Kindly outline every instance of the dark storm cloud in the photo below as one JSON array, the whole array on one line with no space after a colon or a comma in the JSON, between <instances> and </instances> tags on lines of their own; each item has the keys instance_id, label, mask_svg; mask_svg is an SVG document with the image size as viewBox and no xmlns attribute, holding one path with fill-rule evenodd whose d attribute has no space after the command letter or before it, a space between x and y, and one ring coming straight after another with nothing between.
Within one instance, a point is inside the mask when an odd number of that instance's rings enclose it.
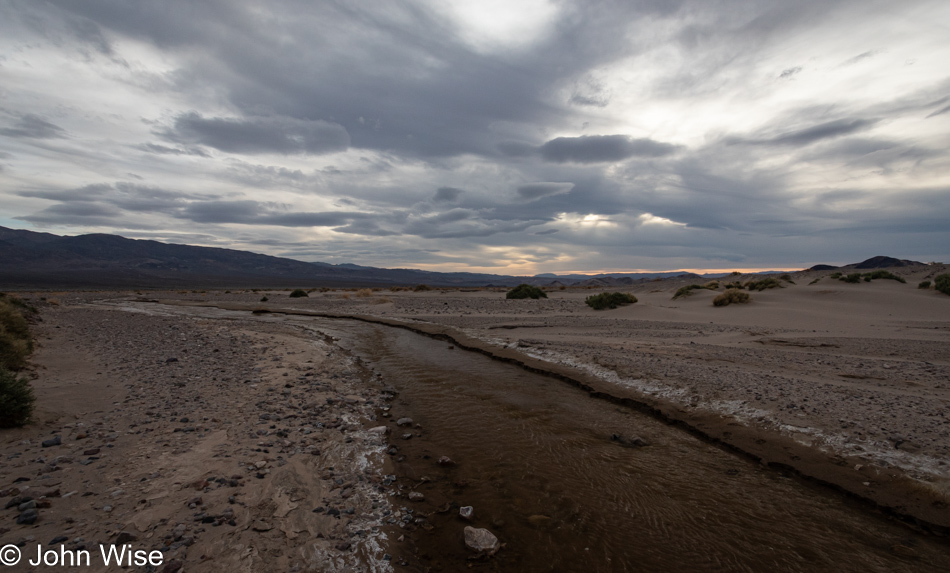
<instances>
[{"instance_id":1,"label":"dark storm cloud","mask_svg":"<svg viewBox=\"0 0 950 573\"><path fill-rule=\"evenodd\" d=\"M4 128L0 128L0 135L15 138L48 139L65 138L65 130L58 126L47 121L39 116L32 114L26 114L17 120L12 127Z\"/></svg>"},{"instance_id":2,"label":"dark storm cloud","mask_svg":"<svg viewBox=\"0 0 950 573\"><path fill-rule=\"evenodd\" d=\"M547 161L562 163L570 162L577 163L596 163L621 161L633 157L660 157L674 153L678 147L666 143L658 142L645 138L636 139L623 135L593 135L576 137L560 137L547 142L540 147L541 156Z\"/></svg>"},{"instance_id":3,"label":"dark storm cloud","mask_svg":"<svg viewBox=\"0 0 950 573\"><path fill-rule=\"evenodd\" d=\"M297 120L285 117L253 117L245 119L223 118L205 118L194 111L177 117L173 127L159 132L162 137L177 143L206 145L226 152L250 154L270 153L287 154L324 154L346 150L350 143L349 135L342 126L319 120Z\"/></svg>"},{"instance_id":4,"label":"dark storm cloud","mask_svg":"<svg viewBox=\"0 0 950 573\"><path fill-rule=\"evenodd\" d=\"M78 220L82 224L97 225L102 224L113 225L121 214L120 210L110 205L96 202L80 201L79 202L63 203L52 205L32 215L17 217L21 220L37 224L51 224L55 225L68 224L75 224Z\"/></svg>"}]
</instances>

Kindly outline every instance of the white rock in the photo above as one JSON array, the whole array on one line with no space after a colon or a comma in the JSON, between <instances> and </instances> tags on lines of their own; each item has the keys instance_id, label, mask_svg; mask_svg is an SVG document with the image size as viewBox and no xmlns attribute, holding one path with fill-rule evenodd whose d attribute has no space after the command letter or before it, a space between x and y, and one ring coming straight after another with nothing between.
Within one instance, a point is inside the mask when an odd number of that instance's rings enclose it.
<instances>
[{"instance_id":1,"label":"white rock","mask_svg":"<svg viewBox=\"0 0 950 573\"><path fill-rule=\"evenodd\" d=\"M370 433L377 434L386 434L389 432L389 428L386 426L378 426L376 427L371 428L367 431Z\"/></svg>"},{"instance_id":2,"label":"white rock","mask_svg":"<svg viewBox=\"0 0 950 573\"><path fill-rule=\"evenodd\" d=\"M459 511L459 516L464 519L468 520L472 519L474 514L474 510L472 506L462 506Z\"/></svg>"},{"instance_id":3,"label":"white rock","mask_svg":"<svg viewBox=\"0 0 950 573\"><path fill-rule=\"evenodd\" d=\"M467 525L464 529L464 538L466 546L473 551L490 556L495 554L500 548L500 543L496 536L486 529L480 528L474 528Z\"/></svg>"}]
</instances>

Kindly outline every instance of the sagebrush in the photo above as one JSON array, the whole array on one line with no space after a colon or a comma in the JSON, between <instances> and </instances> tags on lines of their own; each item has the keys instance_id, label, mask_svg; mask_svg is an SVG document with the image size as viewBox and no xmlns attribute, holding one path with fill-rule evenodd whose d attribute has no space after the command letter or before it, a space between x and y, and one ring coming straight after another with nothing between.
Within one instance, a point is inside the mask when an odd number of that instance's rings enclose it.
<instances>
[{"instance_id":1,"label":"sagebrush","mask_svg":"<svg viewBox=\"0 0 950 573\"><path fill-rule=\"evenodd\" d=\"M595 310L614 309L619 306L636 303L638 298L630 294L618 292L609 293L604 293L590 296L585 299L586 304Z\"/></svg>"}]
</instances>

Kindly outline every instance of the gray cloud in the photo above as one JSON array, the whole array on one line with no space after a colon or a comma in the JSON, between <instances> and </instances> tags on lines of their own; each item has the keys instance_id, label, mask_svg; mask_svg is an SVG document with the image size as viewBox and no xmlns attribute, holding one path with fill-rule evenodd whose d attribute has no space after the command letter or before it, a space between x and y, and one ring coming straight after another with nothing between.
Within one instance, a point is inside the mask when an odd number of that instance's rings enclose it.
<instances>
[{"instance_id":1,"label":"gray cloud","mask_svg":"<svg viewBox=\"0 0 950 573\"><path fill-rule=\"evenodd\" d=\"M747 138L739 137L729 137L724 140L729 144L743 144L789 146L805 146L823 140L836 138L869 129L879 122L873 119L840 119L817 124L809 127L780 133L776 135Z\"/></svg>"},{"instance_id":2,"label":"gray cloud","mask_svg":"<svg viewBox=\"0 0 950 573\"><path fill-rule=\"evenodd\" d=\"M323 154L344 151L350 144L350 136L341 125L319 120L299 120L286 117L252 117L244 119L224 118L205 118L194 111L176 117L173 127L157 132L164 138L175 143L206 145L226 152L252 154L267 153L290 154Z\"/></svg>"},{"instance_id":3,"label":"gray cloud","mask_svg":"<svg viewBox=\"0 0 950 573\"><path fill-rule=\"evenodd\" d=\"M530 201L549 196L562 194L570 192L576 184L567 182L538 182L519 186L516 193L522 198Z\"/></svg>"},{"instance_id":4,"label":"gray cloud","mask_svg":"<svg viewBox=\"0 0 950 573\"><path fill-rule=\"evenodd\" d=\"M437 202L456 202L460 196L464 192L460 189L449 187L440 187L434 195L433 200Z\"/></svg>"},{"instance_id":5,"label":"gray cloud","mask_svg":"<svg viewBox=\"0 0 950 573\"><path fill-rule=\"evenodd\" d=\"M576 163L596 163L621 161L633 157L661 157L676 152L676 146L644 138L636 139L623 135L592 135L576 137L560 137L549 141L540 147L541 156L547 161L559 163L571 162Z\"/></svg>"},{"instance_id":6,"label":"gray cloud","mask_svg":"<svg viewBox=\"0 0 950 573\"><path fill-rule=\"evenodd\" d=\"M801 72L803 67L797 65L796 67L788 68L782 71L778 78L786 79L791 77Z\"/></svg>"},{"instance_id":7,"label":"gray cloud","mask_svg":"<svg viewBox=\"0 0 950 573\"><path fill-rule=\"evenodd\" d=\"M12 127L6 128L0 128L0 135L16 138L49 139L62 138L66 137L65 130L58 126L49 122L42 118L36 115L28 113L19 118Z\"/></svg>"}]
</instances>

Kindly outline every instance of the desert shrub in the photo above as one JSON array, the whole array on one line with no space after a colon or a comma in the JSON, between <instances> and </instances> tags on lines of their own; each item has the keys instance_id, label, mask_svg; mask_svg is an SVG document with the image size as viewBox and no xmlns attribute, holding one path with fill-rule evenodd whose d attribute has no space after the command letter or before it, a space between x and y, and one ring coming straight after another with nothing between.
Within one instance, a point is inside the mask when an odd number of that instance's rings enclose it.
<instances>
[{"instance_id":1,"label":"desert shrub","mask_svg":"<svg viewBox=\"0 0 950 573\"><path fill-rule=\"evenodd\" d=\"M751 298L749 294L736 289L729 289L720 294L713 299L713 305L718 307L721 306L726 306L733 303L748 303Z\"/></svg>"},{"instance_id":2,"label":"desert shrub","mask_svg":"<svg viewBox=\"0 0 950 573\"><path fill-rule=\"evenodd\" d=\"M529 298L534 299L547 298L547 294L540 288L526 284L521 284L506 292L506 299L525 299Z\"/></svg>"},{"instance_id":3,"label":"desert shrub","mask_svg":"<svg viewBox=\"0 0 950 573\"><path fill-rule=\"evenodd\" d=\"M710 287L706 286L697 284L691 284L679 288L673 296L673 300L682 297L691 295L693 290L704 289Z\"/></svg>"},{"instance_id":4,"label":"desert shrub","mask_svg":"<svg viewBox=\"0 0 950 573\"><path fill-rule=\"evenodd\" d=\"M719 288L719 282L714 280L715 281L710 281L703 285L703 288L711 290L715 290Z\"/></svg>"},{"instance_id":5,"label":"desert shrub","mask_svg":"<svg viewBox=\"0 0 950 573\"><path fill-rule=\"evenodd\" d=\"M319 290L319 292L323 293L330 292L332 289L328 287L321 287Z\"/></svg>"},{"instance_id":6,"label":"desert shrub","mask_svg":"<svg viewBox=\"0 0 950 573\"><path fill-rule=\"evenodd\" d=\"M260 300L260 302L267 302L269 300L267 296L265 294Z\"/></svg>"},{"instance_id":7,"label":"desert shrub","mask_svg":"<svg viewBox=\"0 0 950 573\"><path fill-rule=\"evenodd\" d=\"M813 279L810 283L809 281L809 286L815 284L821 280L820 278L821 277Z\"/></svg>"},{"instance_id":8,"label":"desert shrub","mask_svg":"<svg viewBox=\"0 0 950 573\"><path fill-rule=\"evenodd\" d=\"M876 270L865 274L865 279L869 281L871 280L884 279L895 280L902 283L906 283L906 281L903 277L894 274L889 271L885 270Z\"/></svg>"},{"instance_id":9,"label":"desert shrub","mask_svg":"<svg viewBox=\"0 0 950 573\"><path fill-rule=\"evenodd\" d=\"M526 284L521 284L507 291L506 295L506 299L525 299L530 298L534 299L547 298L545 291L540 288Z\"/></svg>"},{"instance_id":10,"label":"desert shrub","mask_svg":"<svg viewBox=\"0 0 950 573\"><path fill-rule=\"evenodd\" d=\"M419 284L413 288L413 291L418 292L429 291L432 289L427 285L423 284Z\"/></svg>"},{"instance_id":11,"label":"desert shrub","mask_svg":"<svg viewBox=\"0 0 950 573\"><path fill-rule=\"evenodd\" d=\"M347 293L345 293L341 295L342 300L343 299L350 299L350 295Z\"/></svg>"},{"instance_id":12,"label":"desert shrub","mask_svg":"<svg viewBox=\"0 0 950 573\"><path fill-rule=\"evenodd\" d=\"M848 283L857 283L861 281L862 275L861 273L852 273L845 276L840 277L839 280Z\"/></svg>"},{"instance_id":13,"label":"desert shrub","mask_svg":"<svg viewBox=\"0 0 950 573\"><path fill-rule=\"evenodd\" d=\"M726 289L742 289L745 287L740 282L736 281L734 282L728 283L724 285Z\"/></svg>"},{"instance_id":14,"label":"desert shrub","mask_svg":"<svg viewBox=\"0 0 950 573\"><path fill-rule=\"evenodd\" d=\"M938 276L934 280L934 288L938 291L948 295L950 295L950 274L943 274Z\"/></svg>"},{"instance_id":15,"label":"desert shrub","mask_svg":"<svg viewBox=\"0 0 950 573\"><path fill-rule=\"evenodd\" d=\"M842 273L840 272L835 272L834 274L833 272L830 276L831 279L838 279L842 277Z\"/></svg>"},{"instance_id":16,"label":"desert shrub","mask_svg":"<svg viewBox=\"0 0 950 573\"><path fill-rule=\"evenodd\" d=\"M918 289L929 289L931 285L931 281L930 280L927 280L920 282L918 286Z\"/></svg>"},{"instance_id":17,"label":"desert shrub","mask_svg":"<svg viewBox=\"0 0 950 573\"><path fill-rule=\"evenodd\" d=\"M752 280L745 285L749 290L762 291L774 288L783 288L780 282L775 277L767 277L756 280Z\"/></svg>"},{"instance_id":18,"label":"desert shrub","mask_svg":"<svg viewBox=\"0 0 950 573\"><path fill-rule=\"evenodd\" d=\"M732 271L734 272L730 273L730 276L741 276L742 273L738 271Z\"/></svg>"},{"instance_id":19,"label":"desert shrub","mask_svg":"<svg viewBox=\"0 0 950 573\"><path fill-rule=\"evenodd\" d=\"M301 289L294 289L289 295L290 298L294 298L309 297L308 293L305 291Z\"/></svg>"},{"instance_id":20,"label":"desert shrub","mask_svg":"<svg viewBox=\"0 0 950 573\"><path fill-rule=\"evenodd\" d=\"M365 288L364 289L360 289L356 292L354 296L361 298L371 297L373 293L372 289Z\"/></svg>"},{"instance_id":21,"label":"desert shrub","mask_svg":"<svg viewBox=\"0 0 950 573\"><path fill-rule=\"evenodd\" d=\"M27 379L18 376L6 368L0 367L0 427L7 428L22 426L29 422L32 416L35 399L32 389Z\"/></svg>"},{"instance_id":22,"label":"desert shrub","mask_svg":"<svg viewBox=\"0 0 950 573\"><path fill-rule=\"evenodd\" d=\"M595 310L614 309L622 305L637 303L637 297L627 293L614 292L612 293L604 293L590 296L585 299L586 304Z\"/></svg>"},{"instance_id":23,"label":"desert shrub","mask_svg":"<svg viewBox=\"0 0 950 573\"><path fill-rule=\"evenodd\" d=\"M18 370L26 366L26 361L33 349L32 341L26 316L35 312L34 308L15 297L3 296L0 300L0 367L12 370Z\"/></svg>"},{"instance_id":24,"label":"desert shrub","mask_svg":"<svg viewBox=\"0 0 950 573\"><path fill-rule=\"evenodd\" d=\"M790 275L791 274L786 273L782 274L779 278L779 280L785 281L792 284L796 284L792 279Z\"/></svg>"}]
</instances>

